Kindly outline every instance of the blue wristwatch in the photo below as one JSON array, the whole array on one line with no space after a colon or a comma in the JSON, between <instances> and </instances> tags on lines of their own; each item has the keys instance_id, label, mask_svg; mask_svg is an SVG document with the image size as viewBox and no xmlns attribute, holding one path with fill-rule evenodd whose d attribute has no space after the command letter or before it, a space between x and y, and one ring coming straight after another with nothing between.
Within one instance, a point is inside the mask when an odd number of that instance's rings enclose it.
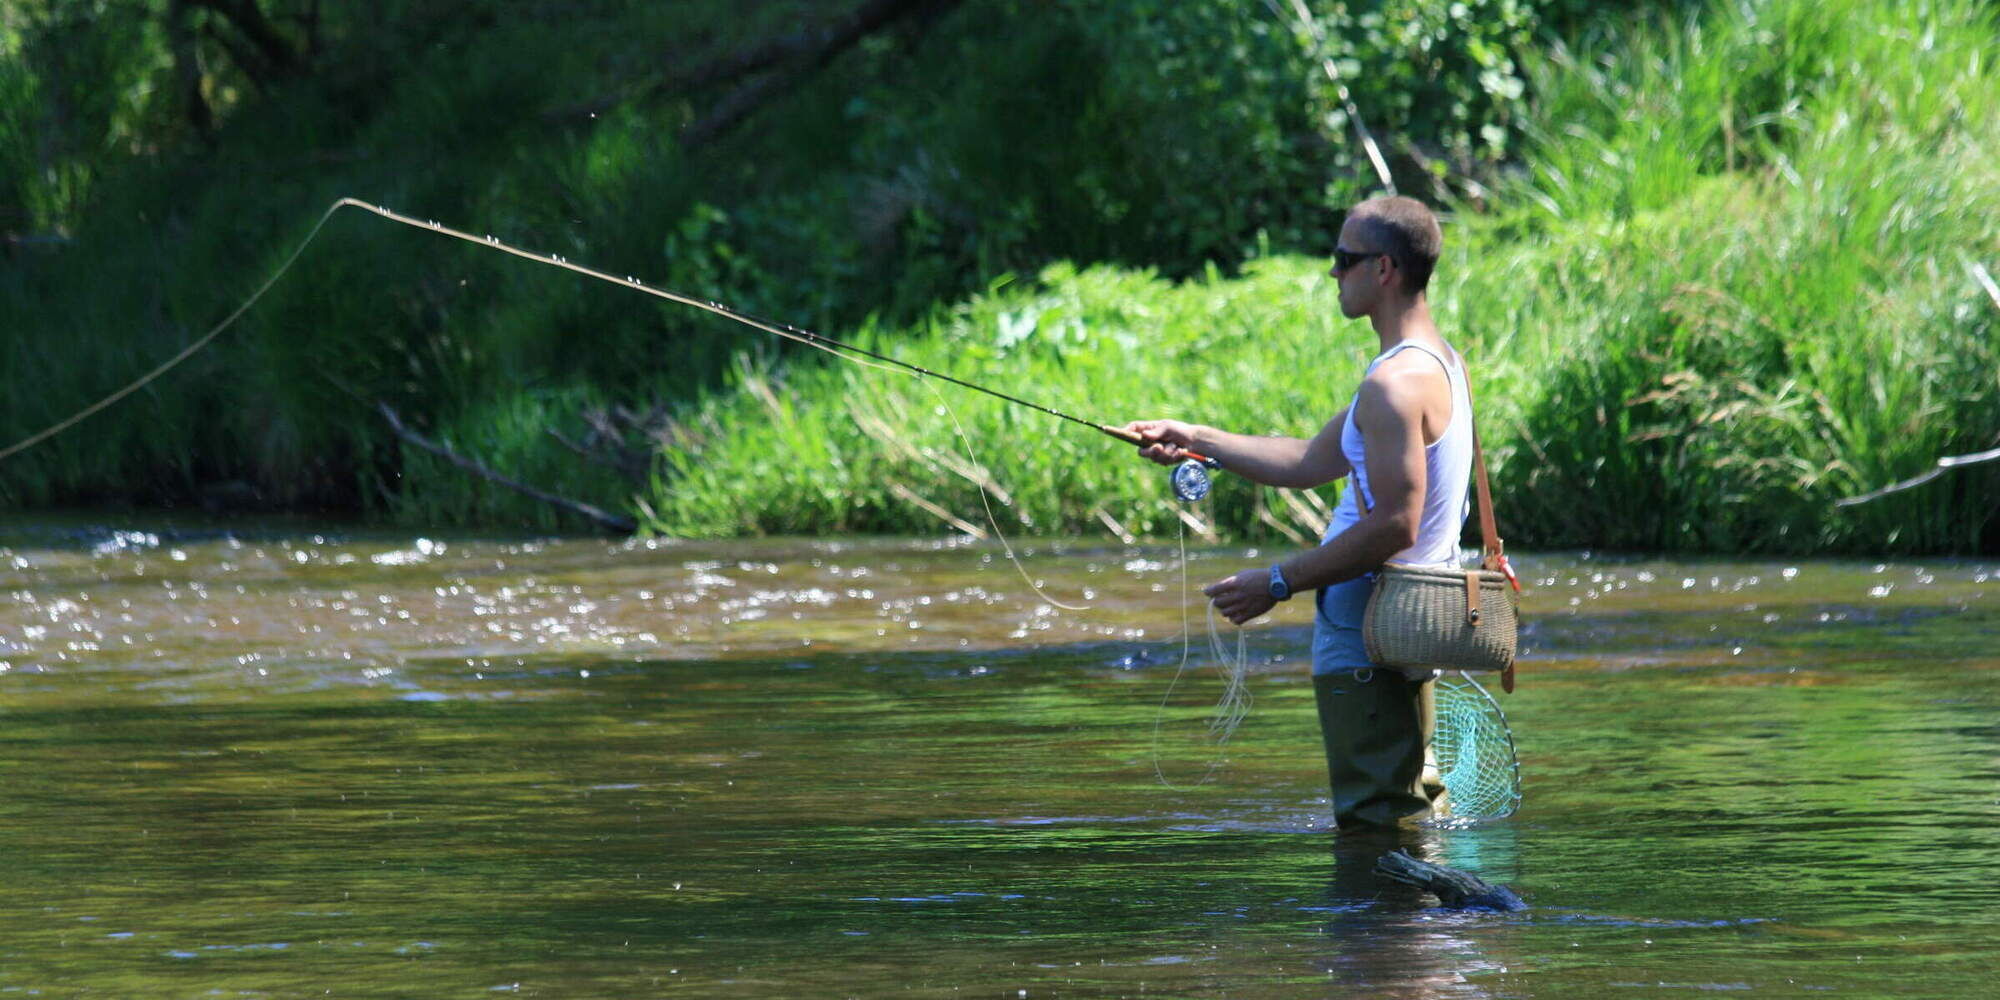
<instances>
[{"instance_id":1,"label":"blue wristwatch","mask_svg":"<svg viewBox=\"0 0 2000 1000\"><path fill-rule=\"evenodd\" d=\"M1273 599L1279 601L1288 600L1292 595L1292 589L1285 579L1279 564L1272 564L1269 571L1269 592Z\"/></svg>"}]
</instances>

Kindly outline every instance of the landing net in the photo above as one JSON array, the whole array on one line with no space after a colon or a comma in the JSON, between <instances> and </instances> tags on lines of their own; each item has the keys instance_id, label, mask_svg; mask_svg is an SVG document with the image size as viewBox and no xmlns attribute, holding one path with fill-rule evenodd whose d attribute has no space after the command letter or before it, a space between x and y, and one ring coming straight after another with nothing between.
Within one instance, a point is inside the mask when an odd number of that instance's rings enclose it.
<instances>
[{"instance_id":1,"label":"landing net","mask_svg":"<svg viewBox=\"0 0 2000 1000\"><path fill-rule=\"evenodd\" d=\"M1468 820L1505 818L1515 812L1521 801L1519 765L1510 727L1496 700L1466 672L1453 672L1441 677L1434 685L1435 729L1432 743L1436 762L1449 796L1451 817Z\"/></svg>"}]
</instances>

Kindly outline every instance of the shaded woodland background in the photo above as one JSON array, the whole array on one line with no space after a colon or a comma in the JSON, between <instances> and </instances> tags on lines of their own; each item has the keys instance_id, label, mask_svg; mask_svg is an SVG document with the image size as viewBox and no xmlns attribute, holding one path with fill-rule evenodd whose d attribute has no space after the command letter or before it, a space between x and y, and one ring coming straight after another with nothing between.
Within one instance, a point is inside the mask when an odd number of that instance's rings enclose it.
<instances>
[{"instance_id":1,"label":"shaded woodland background","mask_svg":"<svg viewBox=\"0 0 2000 1000\"><path fill-rule=\"evenodd\" d=\"M2000 109L1994 5L1964 0L1632 4L1482 0L1310 4L1317 34L1281 4L867 0L839 4L244 0L14 1L0 8L1 439L22 437L112 390L200 335L267 277L330 201L346 194L844 337L1105 421L1168 413L1254 431L1308 433L1341 404L1372 344L1336 317L1321 272L1344 206L1381 188L1322 61L1330 61L1394 169L1397 186L1452 212L1435 303L1474 362L1509 535L1517 544L1720 551L2000 551L2000 472L1973 467L1878 503L1836 510L1831 502L1922 470L1935 456L1992 448L2000 434L2000 302L1978 279L2000 269ZM980 485L997 491L1010 532L1169 535L1179 519L1152 467L1043 418L785 350L760 335L592 282L356 215L337 219L274 292L212 349L115 409L0 468L0 505L28 509L106 503L354 513L410 525L577 528L585 521L466 473L398 436L381 409L457 453L668 534L951 530L933 509L978 521ZM1227 477L1194 527L1228 537L1303 539L1332 496L1252 489Z\"/></svg>"}]
</instances>

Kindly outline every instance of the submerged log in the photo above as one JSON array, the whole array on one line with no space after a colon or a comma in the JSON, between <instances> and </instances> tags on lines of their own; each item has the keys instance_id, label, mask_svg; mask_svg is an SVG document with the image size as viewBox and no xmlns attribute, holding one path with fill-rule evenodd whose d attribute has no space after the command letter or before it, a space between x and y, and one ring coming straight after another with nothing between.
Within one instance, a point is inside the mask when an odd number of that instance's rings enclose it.
<instances>
[{"instance_id":1,"label":"submerged log","mask_svg":"<svg viewBox=\"0 0 2000 1000\"><path fill-rule=\"evenodd\" d=\"M1487 909L1502 912L1523 911L1528 906L1517 894L1504 885L1496 886L1470 873L1416 859L1402 850L1394 850L1379 858L1374 869L1377 874L1434 893L1445 907L1455 909Z\"/></svg>"}]
</instances>

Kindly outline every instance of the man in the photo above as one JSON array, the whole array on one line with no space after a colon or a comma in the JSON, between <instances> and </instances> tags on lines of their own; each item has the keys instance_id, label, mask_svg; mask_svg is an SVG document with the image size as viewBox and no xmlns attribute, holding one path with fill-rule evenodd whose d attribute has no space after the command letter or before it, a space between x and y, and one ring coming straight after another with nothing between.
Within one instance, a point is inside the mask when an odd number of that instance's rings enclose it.
<instances>
[{"instance_id":1,"label":"man","mask_svg":"<svg viewBox=\"0 0 2000 1000\"><path fill-rule=\"evenodd\" d=\"M1350 403L1310 439L1248 436L1170 420L1140 421L1127 426L1145 441L1140 454L1163 464L1177 463L1191 450L1248 479L1271 486L1311 489L1345 476L1351 481L1319 546L1267 567L1249 568L1205 588L1216 609L1238 625L1256 618L1296 593L1317 589L1312 676L1327 756L1337 825L1389 825L1430 814L1441 787L1426 787L1425 766L1432 725L1429 676L1414 680L1393 669L1373 669L1366 657L1360 629L1374 571L1387 561L1456 566L1472 458L1470 399L1462 360L1439 335L1427 305L1426 289L1442 246L1436 216L1414 199L1387 196L1358 204L1343 222L1332 268L1344 317L1369 319L1381 347Z\"/></svg>"}]
</instances>

